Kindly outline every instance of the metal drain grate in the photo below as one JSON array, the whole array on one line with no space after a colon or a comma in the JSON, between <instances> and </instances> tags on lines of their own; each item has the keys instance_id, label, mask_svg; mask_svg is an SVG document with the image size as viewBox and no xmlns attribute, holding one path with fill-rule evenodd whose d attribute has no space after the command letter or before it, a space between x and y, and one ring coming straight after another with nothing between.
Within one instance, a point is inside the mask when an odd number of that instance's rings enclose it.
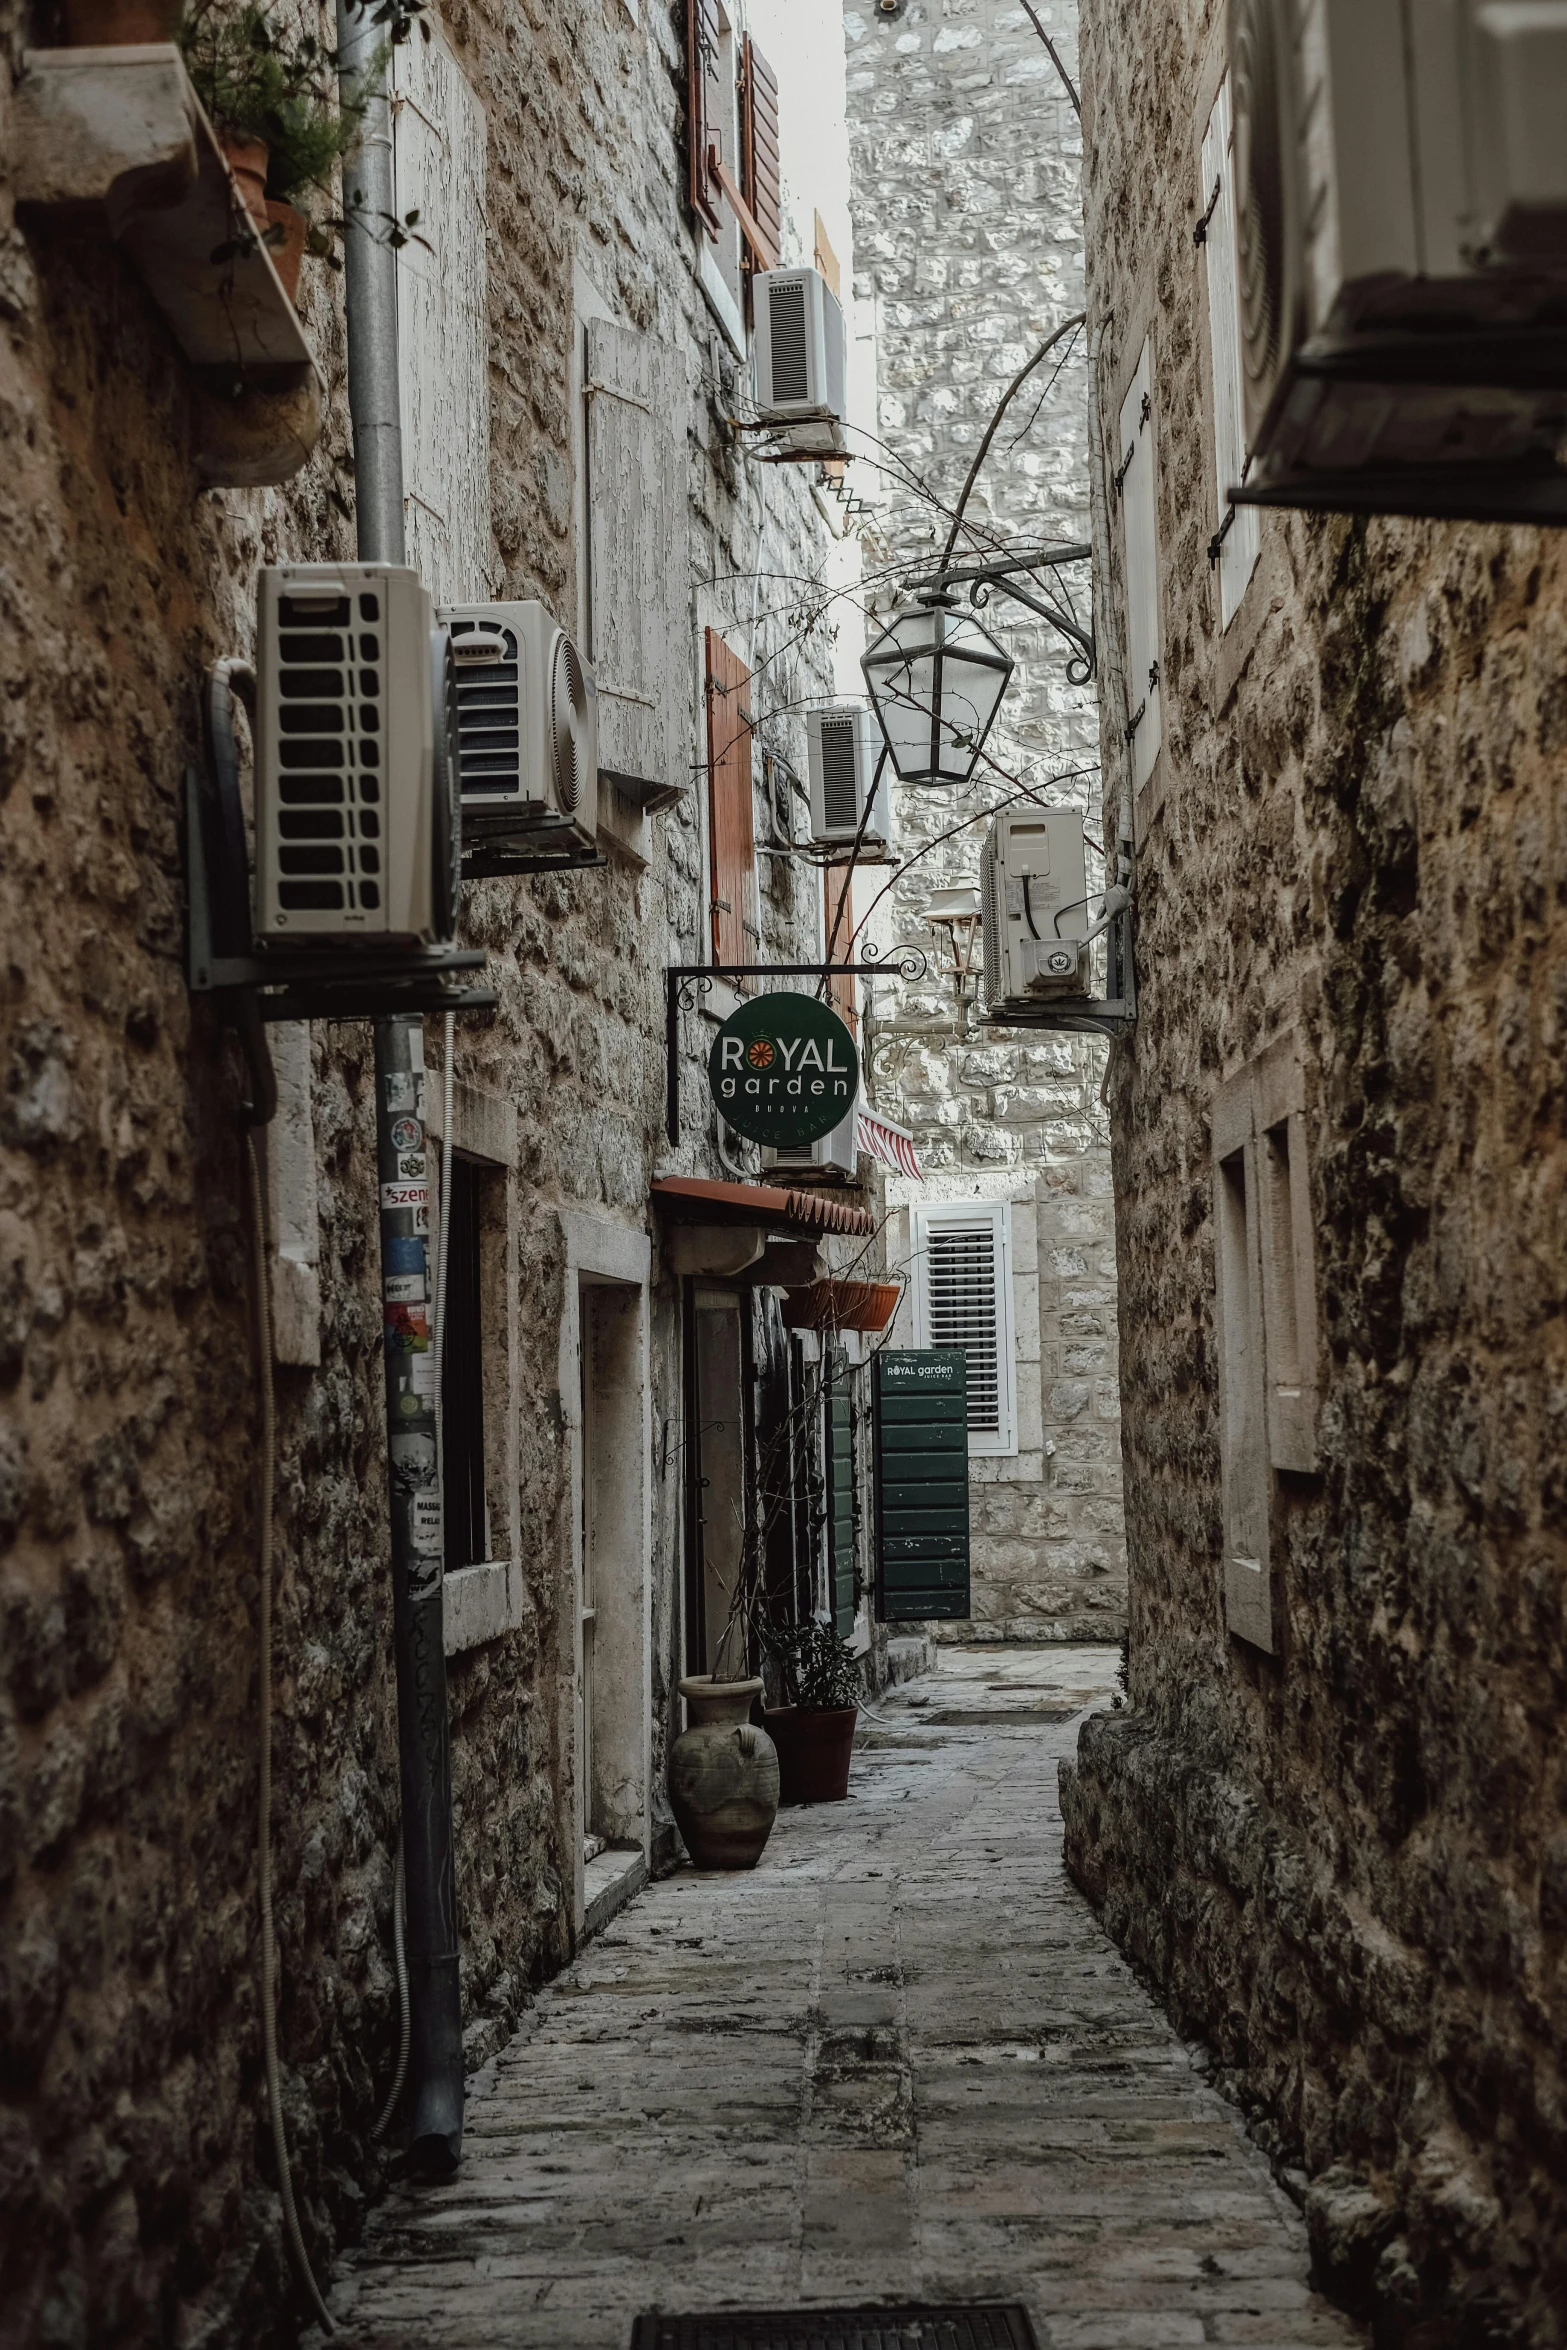
<instances>
[{"instance_id":1,"label":"metal drain grate","mask_svg":"<svg viewBox=\"0 0 1567 2350\"><path fill-rule=\"evenodd\" d=\"M643 2315L636 2321L630 2350L1037 2350L1036 2336L1021 2304L965 2306L908 2305L857 2309L830 2308L761 2312L720 2312L685 2316Z\"/></svg>"}]
</instances>

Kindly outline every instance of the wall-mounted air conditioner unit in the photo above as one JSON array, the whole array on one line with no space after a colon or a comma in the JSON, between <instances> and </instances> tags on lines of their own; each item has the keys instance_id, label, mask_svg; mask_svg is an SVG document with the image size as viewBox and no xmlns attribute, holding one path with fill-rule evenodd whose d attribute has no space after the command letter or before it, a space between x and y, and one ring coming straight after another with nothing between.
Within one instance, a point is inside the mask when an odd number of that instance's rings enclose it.
<instances>
[{"instance_id":1,"label":"wall-mounted air conditioner unit","mask_svg":"<svg viewBox=\"0 0 1567 2350\"><path fill-rule=\"evenodd\" d=\"M858 1113L856 1105L828 1134L811 1143L785 1148L761 1147L762 1169L782 1177L815 1175L853 1180L857 1172L857 1135Z\"/></svg>"},{"instance_id":2,"label":"wall-mounted air conditioner unit","mask_svg":"<svg viewBox=\"0 0 1567 2350\"><path fill-rule=\"evenodd\" d=\"M838 427L846 414L844 318L838 302L818 270L802 267L761 272L753 279L754 337L757 405L762 418L790 427L789 446L828 455L843 453Z\"/></svg>"},{"instance_id":3,"label":"wall-mounted air conditioner unit","mask_svg":"<svg viewBox=\"0 0 1567 2350\"><path fill-rule=\"evenodd\" d=\"M812 846L823 848L850 848L858 839L865 862L884 861L892 846L891 766L874 712L857 706L812 710L807 714L808 762Z\"/></svg>"},{"instance_id":4,"label":"wall-mounted air conditioner unit","mask_svg":"<svg viewBox=\"0 0 1567 2350\"><path fill-rule=\"evenodd\" d=\"M1067 810L1035 809L996 817L980 864L986 1003L1043 1002L1089 997L1091 950L1083 941L1091 927L1082 814Z\"/></svg>"},{"instance_id":5,"label":"wall-mounted air conditioner unit","mask_svg":"<svg viewBox=\"0 0 1567 2350\"><path fill-rule=\"evenodd\" d=\"M1567 521L1567 474L1558 461L1567 410L1567 9L1533 0L1408 8L1406 0L1231 0L1229 34L1233 89L1241 353L1250 462L1242 502L1502 519Z\"/></svg>"},{"instance_id":6,"label":"wall-mounted air conditioner unit","mask_svg":"<svg viewBox=\"0 0 1567 2350\"><path fill-rule=\"evenodd\" d=\"M439 942L453 934L460 863L460 817L451 744L456 718L450 643L415 569L354 564L299 564L263 569L258 581L255 927L258 942L316 945L329 940Z\"/></svg>"},{"instance_id":7,"label":"wall-mounted air conditioner unit","mask_svg":"<svg viewBox=\"0 0 1567 2350\"><path fill-rule=\"evenodd\" d=\"M463 604L441 610L451 633L456 672L461 796L466 837L475 846L516 835L546 837L575 850L595 852L598 808L596 696L592 675L573 642L542 603Z\"/></svg>"}]
</instances>

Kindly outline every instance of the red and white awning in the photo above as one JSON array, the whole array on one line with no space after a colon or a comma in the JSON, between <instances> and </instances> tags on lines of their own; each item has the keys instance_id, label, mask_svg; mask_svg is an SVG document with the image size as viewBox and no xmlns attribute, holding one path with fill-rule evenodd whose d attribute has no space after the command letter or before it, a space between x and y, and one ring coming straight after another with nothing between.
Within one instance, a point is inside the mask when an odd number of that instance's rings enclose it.
<instances>
[{"instance_id":1,"label":"red and white awning","mask_svg":"<svg viewBox=\"0 0 1567 2350\"><path fill-rule=\"evenodd\" d=\"M922 1174L911 1132L888 1122L862 1107L858 1110L858 1147L894 1169L915 1179L920 1179Z\"/></svg>"}]
</instances>

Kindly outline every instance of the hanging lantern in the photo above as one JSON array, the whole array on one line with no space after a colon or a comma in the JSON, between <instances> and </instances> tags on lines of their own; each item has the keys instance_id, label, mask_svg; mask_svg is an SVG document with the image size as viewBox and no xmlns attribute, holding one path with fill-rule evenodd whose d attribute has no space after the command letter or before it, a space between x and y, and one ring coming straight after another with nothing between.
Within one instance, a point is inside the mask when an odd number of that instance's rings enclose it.
<instances>
[{"instance_id":1,"label":"hanging lantern","mask_svg":"<svg viewBox=\"0 0 1567 2350\"><path fill-rule=\"evenodd\" d=\"M971 777L1015 665L988 630L947 596L933 593L899 616L868 649L861 664L896 776L907 784L962 785Z\"/></svg>"}]
</instances>

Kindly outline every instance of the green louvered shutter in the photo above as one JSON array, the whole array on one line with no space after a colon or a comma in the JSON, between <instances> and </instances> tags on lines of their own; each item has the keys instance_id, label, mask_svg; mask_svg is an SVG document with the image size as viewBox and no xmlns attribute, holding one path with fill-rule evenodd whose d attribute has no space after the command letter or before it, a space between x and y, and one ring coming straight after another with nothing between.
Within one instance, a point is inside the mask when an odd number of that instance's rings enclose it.
<instances>
[{"instance_id":1,"label":"green louvered shutter","mask_svg":"<svg viewBox=\"0 0 1567 2350\"><path fill-rule=\"evenodd\" d=\"M825 1443L828 1546L831 1599L835 1629L846 1638L852 1633L855 1616L855 1468L850 1366L841 1349L830 1358L825 1389Z\"/></svg>"},{"instance_id":2,"label":"green louvered shutter","mask_svg":"<svg viewBox=\"0 0 1567 2350\"><path fill-rule=\"evenodd\" d=\"M881 1352L876 1358L875 1423L878 1588L882 1621L893 1622L970 1616L970 1592L967 1396L966 1357L959 1350Z\"/></svg>"}]
</instances>

